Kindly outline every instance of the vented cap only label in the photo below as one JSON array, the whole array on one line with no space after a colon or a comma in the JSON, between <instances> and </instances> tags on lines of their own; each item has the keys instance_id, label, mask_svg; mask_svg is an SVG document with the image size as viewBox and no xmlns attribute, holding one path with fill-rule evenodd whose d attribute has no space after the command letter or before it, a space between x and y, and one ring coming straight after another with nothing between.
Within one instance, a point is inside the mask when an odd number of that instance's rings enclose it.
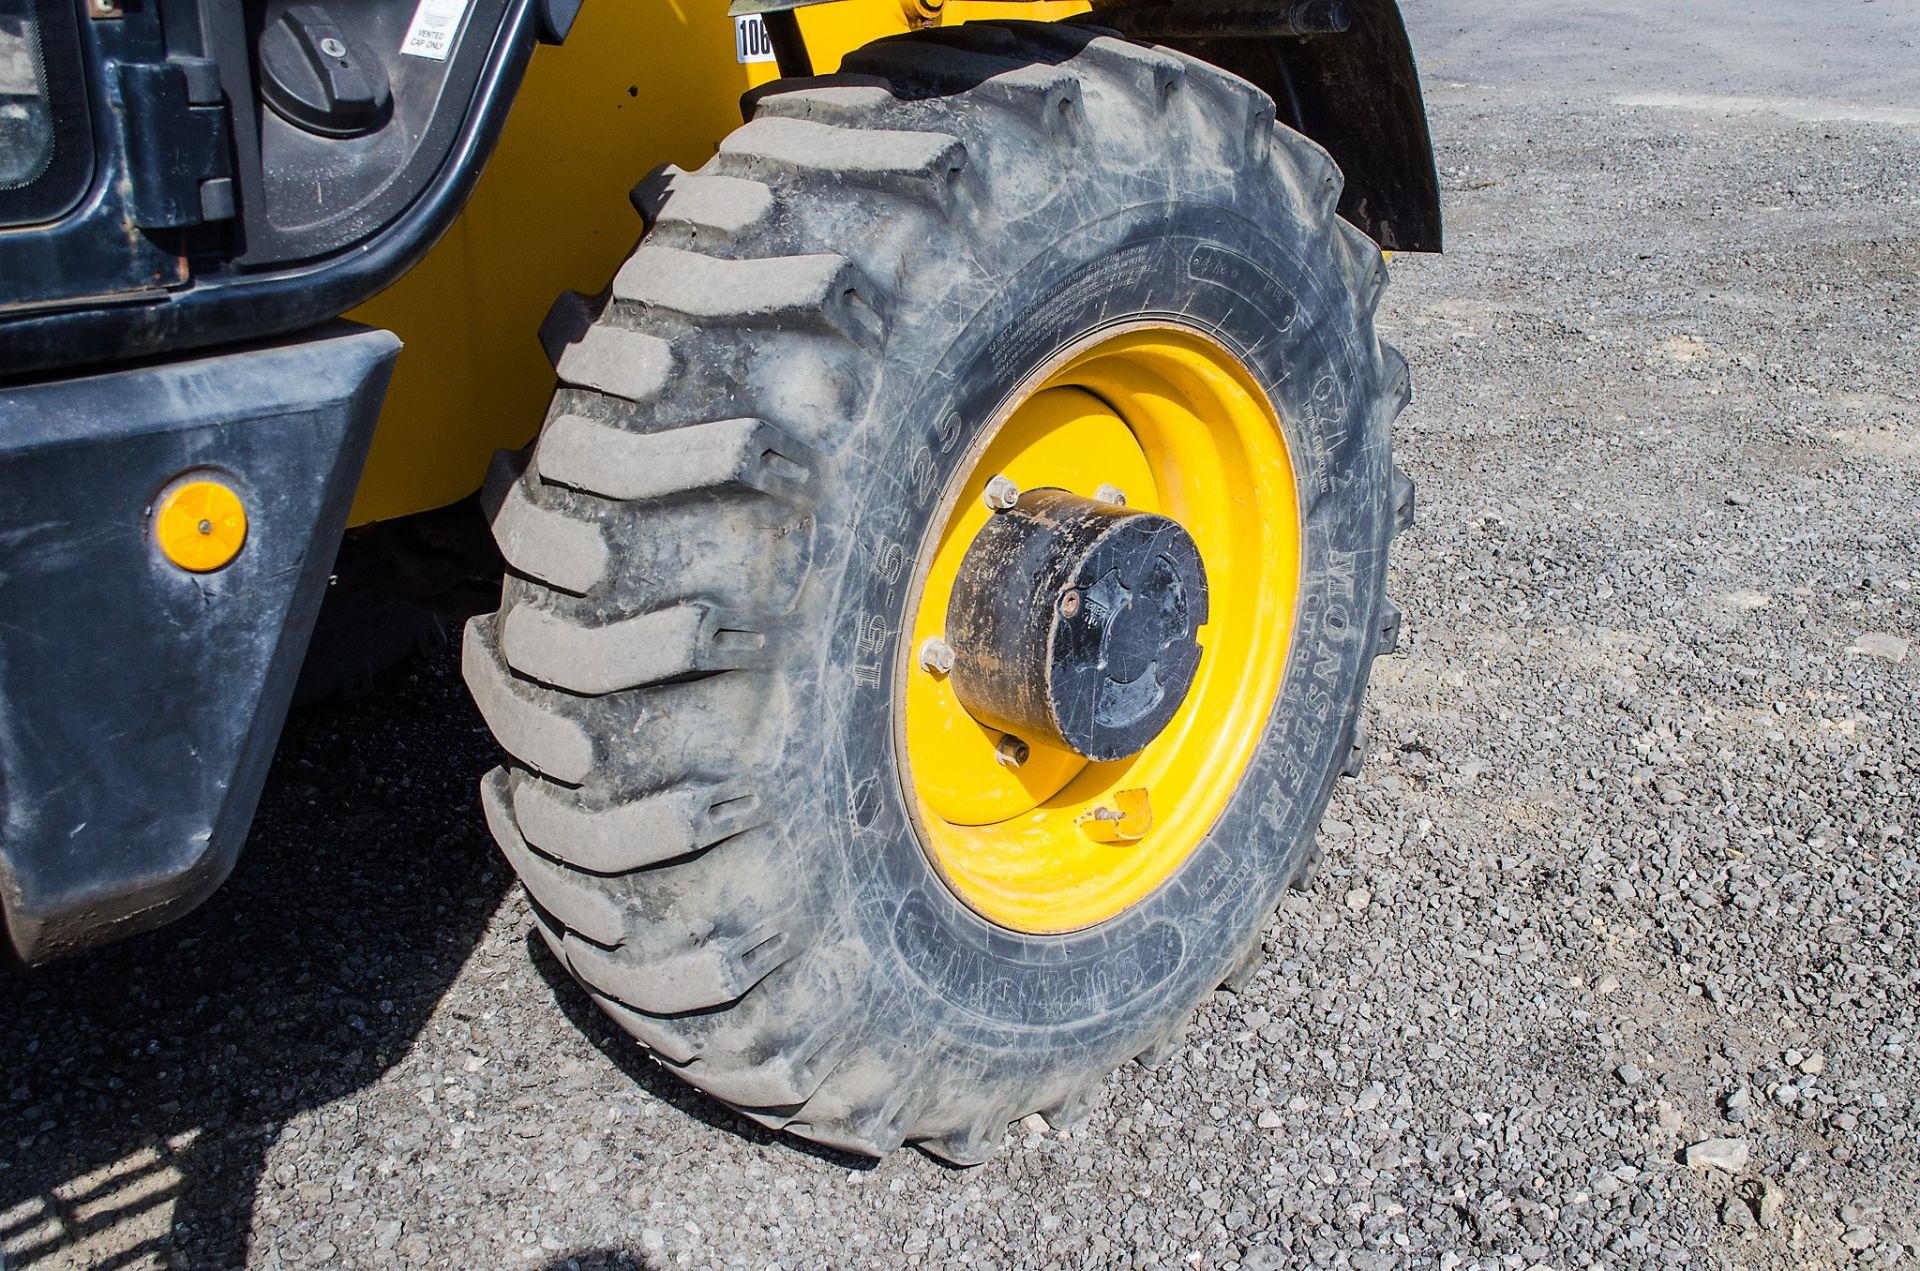
<instances>
[{"instance_id":1,"label":"vented cap only label","mask_svg":"<svg viewBox=\"0 0 1920 1271\"><path fill-rule=\"evenodd\" d=\"M448 60L470 0L420 0L409 25L401 47L402 54L438 61Z\"/></svg>"}]
</instances>

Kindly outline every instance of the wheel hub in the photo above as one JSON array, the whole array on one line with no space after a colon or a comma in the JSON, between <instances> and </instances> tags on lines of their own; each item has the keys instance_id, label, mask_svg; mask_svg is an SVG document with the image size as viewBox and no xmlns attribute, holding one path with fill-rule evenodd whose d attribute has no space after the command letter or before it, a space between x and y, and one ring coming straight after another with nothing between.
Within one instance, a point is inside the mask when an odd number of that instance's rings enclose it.
<instances>
[{"instance_id":1,"label":"wheel hub","mask_svg":"<svg viewBox=\"0 0 1920 1271\"><path fill-rule=\"evenodd\" d=\"M978 721L1025 741L1042 741L1096 762L1138 754L1168 725L1189 693L1201 656L1196 631L1208 620L1208 583L1200 552L1188 532L1172 519L1052 489L1027 491L989 520L970 545L957 573L947 615L947 639L953 650L952 686L961 704Z\"/></svg>"},{"instance_id":2,"label":"wheel hub","mask_svg":"<svg viewBox=\"0 0 1920 1271\"><path fill-rule=\"evenodd\" d=\"M1018 932L1049 934L1089 928L1125 912L1164 885L1200 845L1246 780L1281 684L1297 604L1301 524L1296 477L1283 423L1263 389L1231 351L1202 333L1147 321L1091 333L1013 390L949 480L940 526L920 554L898 670L904 697L896 732L921 842L955 895L987 921ZM1087 672L1076 695L1053 669L1056 653ZM1127 539L1166 522L1175 523L1164 550ZM1093 560L1099 541L1125 527L1113 564ZM1170 562L1162 579L1150 567L1162 555ZM1084 719L1063 707L1093 703Z\"/></svg>"}]
</instances>

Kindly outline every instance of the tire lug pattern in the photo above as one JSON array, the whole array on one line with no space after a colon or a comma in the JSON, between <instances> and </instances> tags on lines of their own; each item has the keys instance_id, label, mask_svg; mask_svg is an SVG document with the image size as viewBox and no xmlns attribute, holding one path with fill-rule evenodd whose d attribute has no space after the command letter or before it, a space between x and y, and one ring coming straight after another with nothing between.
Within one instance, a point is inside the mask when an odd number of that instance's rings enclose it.
<instances>
[{"instance_id":1,"label":"tire lug pattern","mask_svg":"<svg viewBox=\"0 0 1920 1271\"><path fill-rule=\"evenodd\" d=\"M919 131L841 128L811 121L774 116L755 119L721 143L721 162L744 169L746 174L781 173L801 176L832 174L835 179L868 188L923 197L943 206L949 201L952 178L966 166L966 147L955 137Z\"/></svg>"},{"instance_id":2,"label":"tire lug pattern","mask_svg":"<svg viewBox=\"0 0 1920 1271\"><path fill-rule=\"evenodd\" d=\"M818 723L797 707L819 662L801 598L819 575L813 525L840 497L875 381L914 358L905 340L930 307L965 304L982 279L914 276L914 256L930 234L971 235L973 252L1010 240L1005 200L1082 199L1094 172L1146 179L1196 164L1210 182L1244 169L1353 308L1328 319L1373 364L1362 379L1380 435L1410 397L1404 361L1377 342L1371 317L1385 279L1379 250L1336 218L1341 176L1322 149L1274 124L1272 102L1251 86L1188 55L1131 44L1089 24L976 22L887 40L849 56L846 74L766 85L742 99L749 119L699 172L659 167L632 190L649 234L602 296L563 295L540 330L561 385L537 448L500 456L483 499L510 570L501 613L469 624L463 663L476 700L510 758L482 787L489 827L525 883L540 938L613 1021L686 1079L753 1119L849 1151L878 1154L910 1141L955 1164L984 1161L1019 1114L1037 1109L1056 1127L1083 1117L1108 1069L1134 1054L1149 1067L1180 1049L1193 1013L1177 999L1068 1073L1008 1062L929 1016L896 1033L900 990L844 913L821 903L839 866L832 842L807 835L790 799L790 764L810 759ZM1374 488L1368 515L1403 530L1413 513L1412 484L1394 467L1386 500ZM1206 968L1233 985L1258 971L1258 933ZM1290 884L1303 887L1320 855L1313 838L1294 845ZM1399 611L1381 603L1375 650L1392 649Z\"/></svg>"},{"instance_id":3,"label":"tire lug pattern","mask_svg":"<svg viewBox=\"0 0 1920 1271\"><path fill-rule=\"evenodd\" d=\"M1357 778L1361 775L1370 744L1370 733L1363 720L1356 719L1345 759L1341 771L1343 775L1349 778Z\"/></svg>"},{"instance_id":4,"label":"tire lug pattern","mask_svg":"<svg viewBox=\"0 0 1920 1271\"><path fill-rule=\"evenodd\" d=\"M610 575L611 562L602 526L592 521L576 518L532 496L523 480L507 485L490 517L494 536L508 566L515 572L539 580L563 592L583 596L600 586Z\"/></svg>"},{"instance_id":5,"label":"tire lug pattern","mask_svg":"<svg viewBox=\"0 0 1920 1271\"><path fill-rule=\"evenodd\" d=\"M598 323L560 349L555 366L560 381L635 403L649 402L663 391L674 373L673 356L669 344L660 337Z\"/></svg>"},{"instance_id":6,"label":"tire lug pattern","mask_svg":"<svg viewBox=\"0 0 1920 1271\"><path fill-rule=\"evenodd\" d=\"M765 823L766 804L746 782L724 783L688 782L657 792L594 806L584 801L580 791L548 782L527 771L513 773L512 801L519 830L531 845L552 857L563 856L577 868L599 874L626 873L687 856Z\"/></svg>"},{"instance_id":7,"label":"tire lug pattern","mask_svg":"<svg viewBox=\"0 0 1920 1271\"><path fill-rule=\"evenodd\" d=\"M824 253L748 260L728 260L670 247L644 244L616 274L611 292L616 300L651 310L695 320L743 327L804 326L845 336L863 345L874 345L885 338L885 322L872 299L879 294L842 255Z\"/></svg>"},{"instance_id":8,"label":"tire lug pattern","mask_svg":"<svg viewBox=\"0 0 1920 1271\"><path fill-rule=\"evenodd\" d=\"M1395 465L1392 472L1390 489L1393 506L1393 522L1395 535L1403 533L1412 527L1416 513L1416 496L1414 482Z\"/></svg>"},{"instance_id":9,"label":"tire lug pattern","mask_svg":"<svg viewBox=\"0 0 1920 1271\"><path fill-rule=\"evenodd\" d=\"M575 720L539 700L540 689L516 681L499 656L492 634L493 616L483 616L468 621L463 648L463 672L475 701L492 732L515 758L535 771L569 784L579 784L594 770L596 757L593 740Z\"/></svg>"},{"instance_id":10,"label":"tire lug pattern","mask_svg":"<svg viewBox=\"0 0 1920 1271\"><path fill-rule=\"evenodd\" d=\"M503 611L499 647L513 670L531 679L581 695L602 695L699 673L765 666L770 658L767 634L747 628L741 620L709 606L686 605L656 610L596 626L584 626L553 613L521 604Z\"/></svg>"},{"instance_id":11,"label":"tire lug pattern","mask_svg":"<svg viewBox=\"0 0 1920 1271\"><path fill-rule=\"evenodd\" d=\"M1176 1026L1166 1032L1134 1056L1135 1061L1142 1069L1153 1070L1161 1066L1184 1046L1193 1019L1190 1013L1178 1022Z\"/></svg>"},{"instance_id":12,"label":"tire lug pattern","mask_svg":"<svg viewBox=\"0 0 1920 1271\"><path fill-rule=\"evenodd\" d=\"M687 173L667 163L634 186L629 197L651 234L661 236L662 241L732 242L748 237L765 226L775 204L771 189L759 182L730 177Z\"/></svg>"},{"instance_id":13,"label":"tire lug pattern","mask_svg":"<svg viewBox=\"0 0 1920 1271\"><path fill-rule=\"evenodd\" d=\"M537 468L543 480L619 501L636 502L732 486L795 500L802 499L820 464L810 448L759 419L731 419L688 425L662 432L635 432L576 415L562 414L550 420L537 448Z\"/></svg>"},{"instance_id":14,"label":"tire lug pattern","mask_svg":"<svg viewBox=\"0 0 1920 1271\"><path fill-rule=\"evenodd\" d=\"M1398 650L1403 629L1404 617L1399 607L1387 601L1383 606L1377 627L1376 655L1391 655Z\"/></svg>"}]
</instances>

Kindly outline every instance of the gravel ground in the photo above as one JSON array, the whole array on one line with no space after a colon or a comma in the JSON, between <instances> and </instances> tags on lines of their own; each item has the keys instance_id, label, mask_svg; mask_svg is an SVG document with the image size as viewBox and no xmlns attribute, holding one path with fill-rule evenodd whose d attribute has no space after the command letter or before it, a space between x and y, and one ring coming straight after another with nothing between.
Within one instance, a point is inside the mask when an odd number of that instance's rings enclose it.
<instances>
[{"instance_id":1,"label":"gravel ground","mask_svg":"<svg viewBox=\"0 0 1920 1271\"><path fill-rule=\"evenodd\" d=\"M0 1242L13 1266L1180 1267L1888 1266L1920 1259L1915 793L1920 787L1920 530L1919 127L1883 110L1859 65L1851 105L1716 64L1699 80L1591 73L1604 27L1528 62L1478 1L1416 9L1450 214L1450 255L1400 260L1383 321L1413 363L1420 397L1401 423L1402 460L1421 486L1421 522L1397 545L1392 588L1410 619L1402 654L1376 671L1374 754L1329 813L1329 866L1271 924L1264 964L1244 994L1213 998L1183 1052L1159 1069L1117 1073L1088 1126L1065 1135L1022 1124L992 1163L963 1173L905 1151L874 1167L767 1135L677 1083L604 1023L528 935L528 915L480 826L473 785L494 755L447 656L356 703L302 712L289 725L253 840L231 885L181 925L51 970L0 982ZM1904 67L1914 30L1881 4L1870 56ZM1501 78L1476 80L1477 47L1501 49ZM1819 57L1868 59L1823 27Z\"/></svg>"}]
</instances>

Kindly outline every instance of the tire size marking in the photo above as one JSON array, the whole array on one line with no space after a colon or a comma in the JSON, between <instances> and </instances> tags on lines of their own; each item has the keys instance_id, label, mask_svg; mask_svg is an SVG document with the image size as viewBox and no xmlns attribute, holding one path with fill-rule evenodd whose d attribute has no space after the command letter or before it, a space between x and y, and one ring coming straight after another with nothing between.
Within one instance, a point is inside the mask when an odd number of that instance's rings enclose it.
<instances>
[{"instance_id":1,"label":"tire size marking","mask_svg":"<svg viewBox=\"0 0 1920 1271\"><path fill-rule=\"evenodd\" d=\"M916 509L924 510L932 499L945 485L936 457L948 454L958 439L964 422L958 411L948 411L942 417L942 422L936 427L931 443L918 446L909 462L913 499Z\"/></svg>"},{"instance_id":2,"label":"tire size marking","mask_svg":"<svg viewBox=\"0 0 1920 1271\"><path fill-rule=\"evenodd\" d=\"M1329 372L1317 377L1302 409L1305 418L1301 421L1307 434L1314 437L1317 443L1311 456L1309 484L1316 493L1323 496L1332 492L1335 484L1330 474L1330 456L1343 449L1350 435L1345 397L1335 376Z\"/></svg>"},{"instance_id":3,"label":"tire size marking","mask_svg":"<svg viewBox=\"0 0 1920 1271\"><path fill-rule=\"evenodd\" d=\"M1338 699L1344 671L1364 630L1352 615L1359 602L1358 585L1362 551L1326 547L1317 585L1301 599L1301 614L1289 676L1299 676L1303 682L1301 705L1284 727L1285 744L1273 748L1272 761L1278 769L1263 787L1257 815L1270 831L1283 838L1292 832L1304 798L1310 802L1319 792L1307 788L1309 767L1300 759L1325 740L1325 725L1342 705Z\"/></svg>"},{"instance_id":4,"label":"tire size marking","mask_svg":"<svg viewBox=\"0 0 1920 1271\"><path fill-rule=\"evenodd\" d=\"M907 561L907 553L902 545L881 535L876 539L875 572L889 586L888 599L891 600L891 591L903 572Z\"/></svg>"},{"instance_id":5,"label":"tire size marking","mask_svg":"<svg viewBox=\"0 0 1920 1271\"><path fill-rule=\"evenodd\" d=\"M917 506L924 507L936 489L942 484L939 471L929 447L923 445L916 450L909 464L914 500Z\"/></svg>"},{"instance_id":6,"label":"tire size marking","mask_svg":"<svg viewBox=\"0 0 1920 1271\"><path fill-rule=\"evenodd\" d=\"M987 351L994 371L1002 377L1010 377L1041 361L1045 347L1054 341L1053 332L1072 324L1049 320L1049 313L1071 317L1085 308L1103 309L1105 304L1095 304L1144 276L1150 276L1156 247L1150 244L1121 250L1075 277L1059 291L1027 309L994 338Z\"/></svg>"},{"instance_id":7,"label":"tire size marking","mask_svg":"<svg viewBox=\"0 0 1920 1271\"><path fill-rule=\"evenodd\" d=\"M884 674L885 657L897 632L891 616L894 612L897 587L908 563L908 553L902 544L882 534L873 534L869 551L870 569L886 588L876 608L861 607L852 613L855 632L854 682L865 687L878 687Z\"/></svg>"},{"instance_id":8,"label":"tire size marking","mask_svg":"<svg viewBox=\"0 0 1920 1271\"><path fill-rule=\"evenodd\" d=\"M1195 248L1186 262L1190 278L1226 291L1269 320L1269 331L1262 341L1305 334L1295 332L1302 309L1293 292L1273 274L1246 256L1204 243ZM1335 486L1330 456L1344 447L1351 431L1341 380L1330 370L1319 374L1297 411L1301 435L1313 440L1306 449L1305 486L1320 497L1332 493ZM1292 376L1292 366L1283 364L1274 385L1275 389L1289 382Z\"/></svg>"},{"instance_id":9,"label":"tire size marking","mask_svg":"<svg viewBox=\"0 0 1920 1271\"><path fill-rule=\"evenodd\" d=\"M887 660L885 655L891 646L894 631L886 616L862 610L856 614L855 639L856 656L851 668L853 682L859 688L877 688L882 684Z\"/></svg>"}]
</instances>

